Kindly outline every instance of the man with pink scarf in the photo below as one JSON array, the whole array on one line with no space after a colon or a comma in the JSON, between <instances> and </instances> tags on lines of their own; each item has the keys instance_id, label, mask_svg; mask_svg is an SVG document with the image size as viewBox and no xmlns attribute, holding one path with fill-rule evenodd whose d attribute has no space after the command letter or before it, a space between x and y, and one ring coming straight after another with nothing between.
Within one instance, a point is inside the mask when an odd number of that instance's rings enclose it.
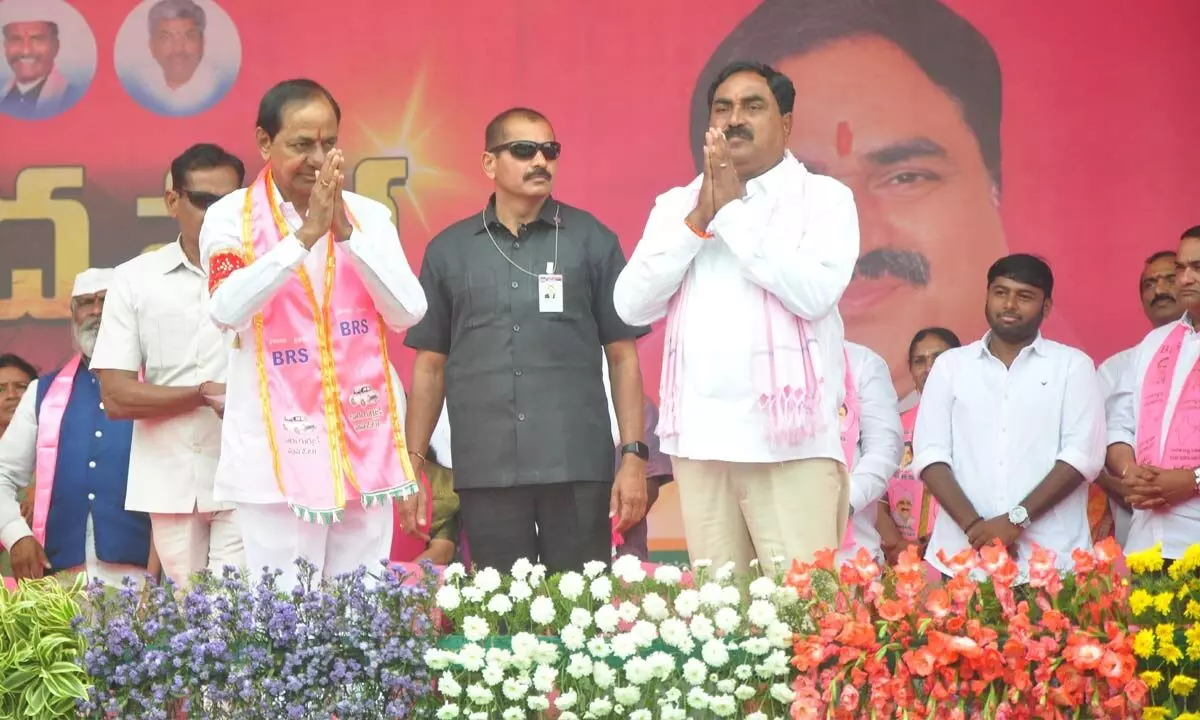
<instances>
[{"instance_id":1,"label":"man with pink scarf","mask_svg":"<svg viewBox=\"0 0 1200 720\"><path fill-rule=\"evenodd\" d=\"M60 369L39 377L28 387L0 441L0 543L10 551L14 576L29 579L61 572L79 572L119 587L127 575L140 585L148 573L158 575L157 560L152 560L150 516L124 509L133 423L107 419L98 383L90 367L112 269L90 269L77 276L72 292L71 309L75 352ZM30 485L36 475L32 523L23 518L16 492Z\"/></svg>"},{"instance_id":2,"label":"man with pink scarf","mask_svg":"<svg viewBox=\"0 0 1200 720\"><path fill-rule=\"evenodd\" d=\"M255 138L266 166L248 189L230 193L207 210L200 238L201 261L209 276L211 317L224 331L230 350L220 458L214 482L214 499L236 503L247 562L253 573L265 567L281 571L285 590L298 583L296 559L305 558L326 578L364 566L376 571L392 545L392 500L417 494L418 487L402 432L405 393L387 355L386 332L409 328L426 313L425 296L406 259L388 207L343 189L348 168L337 142L341 110L329 92L315 82L301 79L281 82L267 92L260 103ZM414 546L425 546L418 532L408 538Z\"/></svg>"},{"instance_id":3,"label":"man with pink scarf","mask_svg":"<svg viewBox=\"0 0 1200 720\"><path fill-rule=\"evenodd\" d=\"M810 560L816 551L841 545L850 511L846 458L840 440L838 413L844 394L844 332L836 304L851 279L859 248L857 216L851 190L834 180L811 172L786 150L796 92L788 77L763 64L740 62L726 67L709 87L710 129L706 137L704 172L686 187L676 188L658 198L642 238L616 284L613 303L624 322L640 326L667 316L667 332L661 381L659 434L664 452L672 457L689 551L693 560L732 561L743 571L757 557L766 572L777 570L776 558Z\"/></svg>"}]
</instances>

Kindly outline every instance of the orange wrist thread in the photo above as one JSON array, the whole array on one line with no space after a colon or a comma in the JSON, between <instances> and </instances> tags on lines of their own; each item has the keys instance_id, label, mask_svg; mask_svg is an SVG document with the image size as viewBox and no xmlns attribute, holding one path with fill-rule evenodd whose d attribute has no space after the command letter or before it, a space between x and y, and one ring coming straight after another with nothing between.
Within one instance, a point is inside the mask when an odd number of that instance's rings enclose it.
<instances>
[{"instance_id":1,"label":"orange wrist thread","mask_svg":"<svg viewBox=\"0 0 1200 720\"><path fill-rule=\"evenodd\" d=\"M702 231L696 227L689 221L685 218L685 224L694 234L703 239L709 239L713 237L713 233L709 232Z\"/></svg>"}]
</instances>

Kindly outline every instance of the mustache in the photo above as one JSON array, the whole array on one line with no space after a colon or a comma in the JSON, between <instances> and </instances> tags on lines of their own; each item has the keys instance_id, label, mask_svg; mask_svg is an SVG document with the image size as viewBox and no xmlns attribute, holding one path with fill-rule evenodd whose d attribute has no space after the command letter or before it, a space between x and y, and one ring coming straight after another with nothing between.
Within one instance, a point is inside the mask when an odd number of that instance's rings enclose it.
<instances>
[{"instance_id":1,"label":"mustache","mask_svg":"<svg viewBox=\"0 0 1200 720\"><path fill-rule=\"evenodd\" d=\"M744 126L730 126L724 130L725 139L732 139L735 137L741 137L744 139L751 141L753 140L753 134L751 130Z\"/></svg>"},{"instance_id":2,"label":"mustache","mask_svg":"<svg viewBox=\"0 0 1200 720\"><path fill-rule=\"evenodd\" d=\"M878 279L888 275L915 287L924 287L929 283L931 275L930 262L921 252L891 248L879 248L869 252L858 259L855 269L855 276L871 279Z\"/></svg>"},{"instance_id":3,"label":"mustache","mask_svg":"<svg viewBox=\"0 0 1200 720\"><path fill-rule=\"evenodd\" d=\"M545 179L546 181L552 180L552 175L547 169L540 167L536 167L526 173L523 179L526 181L539 178Z\"/></svg>"},{"instance_id":4,"label":"mustache","mask_svg":"<svg viewBox=\"0 0 1200 720\"><path fill-rule=\"evenodd\" d=\"M1166 294L1158 294L1151 300L1151 305L1157 304L1161 301L1176 302L1176 298L1172 295Z\"/></svg>"}]
</instances>

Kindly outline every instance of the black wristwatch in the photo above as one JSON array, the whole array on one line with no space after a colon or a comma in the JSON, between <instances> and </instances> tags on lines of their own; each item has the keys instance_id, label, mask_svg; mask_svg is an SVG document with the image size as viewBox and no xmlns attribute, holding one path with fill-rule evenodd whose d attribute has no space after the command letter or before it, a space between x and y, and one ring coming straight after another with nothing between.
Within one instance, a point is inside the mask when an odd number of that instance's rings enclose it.
<instances>
[{"instance_id":1,"label":"black wristwatch","mask_svg":"<svg viewBox=\"0 0 1200 720\"><path fill-rule=\"evenodd\" d=\"M636 441L624 445L619 448L622 455L627 454L633 454L644 461L648 461L649 457L649 446L640 441Z\"/></svg>"}]
</instances>

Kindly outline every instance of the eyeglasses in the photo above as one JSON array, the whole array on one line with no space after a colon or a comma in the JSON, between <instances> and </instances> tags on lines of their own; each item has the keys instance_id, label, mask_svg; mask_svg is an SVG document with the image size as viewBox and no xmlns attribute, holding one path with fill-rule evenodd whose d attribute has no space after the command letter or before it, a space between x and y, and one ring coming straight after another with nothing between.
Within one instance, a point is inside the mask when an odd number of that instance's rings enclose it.
<instances>
[{"instance_id":1,"label":"eyeglasses","mask_svg":"<svg viewBox=\"0 0 1200 720\"><path fill-rule=\"evenodd\" d=\"M497 154L506 150L515 158L521 160L528 160L534 158L539 151L543 154L546 160L552 161L557 159L561 152L561 144L553 141L540 143L524 140L519 140L502 144L488 149L489 153Z\"/></svg>"},{"instance_id":2,"label":"eyeglasses","mask_svg":"<svg viewBox=\"0 0 1200 720\"><path fill-rule=\"evenodd\" d=\"M206 192L184 189L178 189L177 192L185 196L194 207L201 210L206 210L222 198L224 195Z\"/></svg>"}]
</instances>

